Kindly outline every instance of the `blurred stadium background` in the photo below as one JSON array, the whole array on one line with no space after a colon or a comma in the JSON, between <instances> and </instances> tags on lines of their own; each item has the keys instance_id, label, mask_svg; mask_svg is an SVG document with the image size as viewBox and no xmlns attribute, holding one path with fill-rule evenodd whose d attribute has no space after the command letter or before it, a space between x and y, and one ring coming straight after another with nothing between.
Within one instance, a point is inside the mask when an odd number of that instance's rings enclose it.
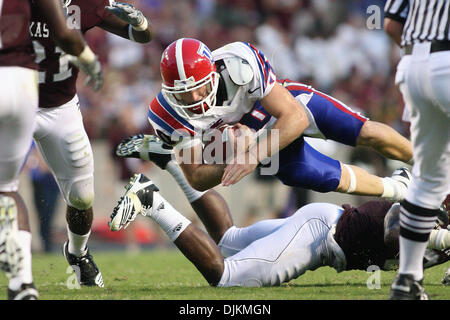
<instances>
[{"instance_id":1,"label":"blurred stadium background","mask_svg":"<svg viewBox=\"0 0 450 320\"><path fill-rule=\"evenodd\" d=\"M151 22L154 30L154 39L147 45L133 43L95 28L86 33L86 40L100 57L104 67L105 85L99 93L94 93L89 87L85 87L83 75L79 77L78 89L85 126L94 149L96 196L94 207L95 216L90 244L96 250L117 248L135 252L145 248L170 246L167 237L148 219L141 217L125 232L109 233L107 221L129 178L135 172L143 172L152 178L160 188L163 195L180 211L195 222L195 214L179 188L170 176L151 163L134 159L122 160L114 155L115 147L120 140L132 134L152 131L146 117L148 105L161 87L159 64L163 49L177 38L188 37L200 39L212 50L232 41L249 41L263 51L279 77L306 83L339 99L371 119L383 122L393 127L405 136L409 138L408 126L401 121L403 106L401 95L394 85L395 66L400 57L400 51L382 30L384 1L344 0L138 0L128 1L144 12ZM318 193L285 187L278 180L254 174L231 188L216 187L229 203L236 225L243 226L257 219L289 215L306 202L321 201L358 204L366 199L362 197ZM35 252L58 250L65 239L65 209L61 197L57 196L54 218L44 218L43 229L51 222L52 226L45 242L40 237L40 224L36 207L47 203L39 194L37 200L33 199L34 190L50 190L51 195L59 192L52 187L52 179L40 179L42 189L33 189L45 169L39 166L39 154L31 153L21 177L21 191L29 207L34 238L33 247ZM366 149L353 149L336 143L309 140L322 152L347 163L358 164L381 176L388 175L401 164L389 161ZM368 21L372 15L371 22L380 22L375 29L368 27ZM368 12L368 7L374 5L380 10Z\"/></svg>"}]
</instances>

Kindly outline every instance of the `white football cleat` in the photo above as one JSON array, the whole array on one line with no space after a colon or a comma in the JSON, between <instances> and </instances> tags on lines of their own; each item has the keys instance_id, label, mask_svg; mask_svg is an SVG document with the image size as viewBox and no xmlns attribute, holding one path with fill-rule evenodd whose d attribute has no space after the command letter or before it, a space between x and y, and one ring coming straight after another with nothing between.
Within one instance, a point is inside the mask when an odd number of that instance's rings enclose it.
<instances>
[{"instance_id":1,"label":"white football cleat","mask_svg":"<svg viewBox=\"0 0 450 320\"><path fill-rule=\"evenodd\" d=\"M116 155L123 157L139 158L143 160L152 161L162 169L166 168L168 162L171 161L174 156L173 148L163 143L163 141L154 135L150 135L138 134L125 139L116 147Z\"/></svg>"},{"instance_id":2,"label":"white football cleat","mask_svg":"<svg viewBox=\"0 0 450 320\"><path fill-rule=\"evenodd\" d=\"M397 169L392 173L391 178L400 182L404 184L406 188L408 188L412 178L412 176L408 168L403 167L398 169Z\"/></svg>"},{"instance_id":3,"label":"white football cleat","mask_svg":"<svg viewBox=\"0 0 450 320\"><path fill-rule=\"evenodd\" d=\"M160 191L153 183L152 181L142 174L135 174L130 180L130 182L125 187L127 191L120 199L111 216L111 221L108 223L111 231L117 231L128 226L130 222L134 221L138 214L147 215L147 211L152 208L153 200L153 191Z\"/></svg>"},{"instance_id":4,"label":"white football cleat","mask_svg":"<svg viewBox=\"0 0 450 320\"><path fill-rule=\"evenodd\" d=\"M406 196L408 189L409 186L411 182L412 176L408 168L402 167L403 168L396 169L392 174L390 178L396 182L394 186L395 190L394 191L394 196L390 199L393 201L403 201Z\"/></svg>"},{"instance_id":5,"label":"white football cleat","mask_svg":"<svg viewBox=\"0 0 450 320\"><path fill-rule=\"evenodd\" d=\"M16 277L23 268L23 256L21 247L18 238L17 209L16 203L14 199L8 196L0 195L0 270L4 271L8 278Z\"/></svg>"}]
</instances>

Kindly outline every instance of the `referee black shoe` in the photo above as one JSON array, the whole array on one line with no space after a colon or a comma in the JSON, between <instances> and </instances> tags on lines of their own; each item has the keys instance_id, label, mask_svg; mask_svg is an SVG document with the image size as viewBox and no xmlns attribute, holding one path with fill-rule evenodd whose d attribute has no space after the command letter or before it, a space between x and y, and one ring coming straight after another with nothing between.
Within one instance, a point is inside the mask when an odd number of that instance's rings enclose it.
<instances>
[{"instance_id":1,"label":"referee black shoe","mask_svg":"<svg viewBox=\"0 0 450 320\"><path fill-rule=\"evenodd\" d=\"M64 256L72 268L75 272L78 283L82 286L93 286L104 287L102 275L89 252L89 249L87 249L86 254L80 257L76 256L68 252L68 241L66 241L63 246L63 252Z\"/></svg>"},{"instance_id":2,"label":"referee black shoe","mask_svg":"<svg viewBox=\"0 0 450 320\"><path fill-rule=\"evenodd\" d=\"M414 280L413 276L409 274L397 274L397 275L390 287L390 297L389 295L390 300L429 300L429 296L425 291L422 285L422 280L418 281Z\"/></svg>"}]
</instances>

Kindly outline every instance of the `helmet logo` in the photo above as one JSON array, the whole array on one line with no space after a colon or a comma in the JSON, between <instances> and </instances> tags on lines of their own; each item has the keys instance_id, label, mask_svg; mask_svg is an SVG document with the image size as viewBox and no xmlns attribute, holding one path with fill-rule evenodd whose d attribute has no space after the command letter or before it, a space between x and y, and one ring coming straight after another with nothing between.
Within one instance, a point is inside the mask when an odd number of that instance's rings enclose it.
<instances>
[{"instance_id":1,"label":"helmet logo","mask_svg":"<svg viewBox=\"0 0 450 320\"><path fill-rule=\"evenodd\" d=\"M209 59L212 63L214 62L212 58L212 54L209 48L202 43L200 43L197 53L198 54L201 56L204 56Z\"/></svg>"},{"instance_id":2,"label":"helmet logo","mask_svg":"<svg viewBox=\"0 0 450 320\"><path fill-rule=\"evenodd\" d=\"M187 79L175 80L174 81L174 85L177 86L189 86L195 84L195 80L193 76L192 76Z\"/></svg>"}]
</instances>

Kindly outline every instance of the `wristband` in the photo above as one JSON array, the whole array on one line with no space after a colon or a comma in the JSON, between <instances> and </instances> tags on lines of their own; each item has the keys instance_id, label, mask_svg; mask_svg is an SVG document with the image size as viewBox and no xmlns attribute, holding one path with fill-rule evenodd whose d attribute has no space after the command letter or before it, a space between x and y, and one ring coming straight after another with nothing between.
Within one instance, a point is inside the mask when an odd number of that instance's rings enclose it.
<instances>
[{"instance_id":1,"label":"wristband","mask_svg":"<svg viewBox=\"0 0 450 320\"><path fill-rule=\"evenodd\" d=\"M134 42L136 42L134 37L133 34L133 27L130 23L128 29L128 31L129 39Z\"/></svg>"},{"instance_id":2,"label":"wristband","mask_svg":"<svg viewBox=\"0 0 450 320\"><path fill-rule=\"evenodd\" d=\"M144 16L144 19L140 24L136 26L132 26L133 29L137 31L143 31L147 30L148 26L148 22L146 18Z\"/></svg>"},{"instance_id":3,"label":"wristband","mask_svg":"<svg viewBox=\"0 0 450 320\"><path fill-rule=\"evenodd\" d=\"M84 64L88 64L92 63L95 59L95 55L92 51L88 45L87 44L81 53L78 57L79 61Z\"/></svg>"}]
</instances>

